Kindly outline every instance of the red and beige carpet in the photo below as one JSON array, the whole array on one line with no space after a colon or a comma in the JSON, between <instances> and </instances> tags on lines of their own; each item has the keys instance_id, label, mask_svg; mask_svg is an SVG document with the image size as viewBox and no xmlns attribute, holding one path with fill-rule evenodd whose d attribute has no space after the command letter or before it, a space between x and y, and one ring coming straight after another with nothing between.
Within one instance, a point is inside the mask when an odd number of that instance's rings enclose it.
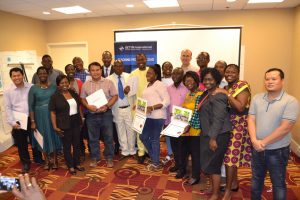
<instances>
[{"instance_id":1,"label":"red and beige carpet","mask_svg":"<svg viewBox=\"0 0 300 200\"><path fill-rule=\"evenodd\" d=\"M174 178L175 173L169 173L168 169L172 166L172 162L167 163L162 171L156 172L149 172L145 170L145 165L137 164L137 162L133 157L119 161L116 155L114 162L114 168L107 168L104 160L100 162L96 168L90 168L88 159L82 164L86 167L86 172L77 172L77 175L73 176L68 173L62 157L59 159L60 167L57 171L44 171L41 166L34 164L31 165L30 175L36 177L40 186L45 192L47 199L52 200L93 200L98 199L103 200L107 199L116 200L132 200L136 199L147 200L154 200L159 199L174 200L178 199L187 200L206 199L209 197L200 193L200 189L206 188L209 183L208 179L202 176L201 183L193 186L185 186L182 180ZM287 176L288 194L287 199L290 200L300 199L300 159L293 154L289 161ZM4 152L0 153L0 171L2 175L11 176L17 176L21 171L21 163L19 162L17 149L13 147ZM233 200L250 199L251 170L247 168L240 168L238 174L239 184L240 190L233 194ZM265 182L265 187L263 195L263 199L272 199L271 183L268 177ZM0 194L0 200L9 200L14 198L11 193ZM162 156L165 153L164 146Z\"/></svg>"}]
</instances>

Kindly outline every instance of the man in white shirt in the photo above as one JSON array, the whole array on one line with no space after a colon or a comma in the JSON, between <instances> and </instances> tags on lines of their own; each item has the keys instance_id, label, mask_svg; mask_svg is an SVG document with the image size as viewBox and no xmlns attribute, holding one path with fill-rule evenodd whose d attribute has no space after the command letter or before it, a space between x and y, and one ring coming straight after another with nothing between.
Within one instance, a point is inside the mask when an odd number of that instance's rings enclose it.
<instances>
[{"instance_id":1,"label":"man in white shirt","mask_svg":"<svg viewBox=\"0 0 300 200\"><path fill-rule=\"evenodd\" d=\"M187 71L193 71L197 72L198 71L197 67L191 65L190 61L192 60L192 54L191 50L187 49L185 49L181 51L181 55L180 58L182 63L181 67L184 71L184 75Z\"/></svg>"},{"instance_id":2,"label":"man in white shirt","mask_svg":"<svg viewBox=\"0 0 300 200\"><path fill-rule=\"evenodd\" d=\"M124 88L129 78L129 74L124 72L124 66L122 60L116 60L114 63L114 73L108 77L114 84L118 91L118 100L114 105L112 109L113 115L113 119L116 125L121 152L121 159L122 159L130 155L136 155L135 141L136 143L136 136L132 128L132 117L131 113L133 100L132 97L128 97L124 92Z\"/></svg>"},{"instance_id":3,"label":"man in white shirt","mask_svg":"<svg viewBox=\"0 0 300 200\"><path fill-rule=\"evenodd\" d=\"M24 72L19 68L12 68L10 71L10 77L13 83L9 88L4 91L4 100L7 119L8 124L12 127L12 135L17 146L20 160L23 166L22 173L28 173L30 169L30 165L31 163L29 154L28 149L28 137L32 138L31 137L30 126L30 120L28 117L28 123L24 126L28 127L25 130L21 128L21 122L16 119L13 112L23 113L29 116L28 98L28 94L32 84L24 82ZM32 149L33 153L34 161L39 164L43 164L41 153L35 148Z\"/></svg>"}]
</instances>

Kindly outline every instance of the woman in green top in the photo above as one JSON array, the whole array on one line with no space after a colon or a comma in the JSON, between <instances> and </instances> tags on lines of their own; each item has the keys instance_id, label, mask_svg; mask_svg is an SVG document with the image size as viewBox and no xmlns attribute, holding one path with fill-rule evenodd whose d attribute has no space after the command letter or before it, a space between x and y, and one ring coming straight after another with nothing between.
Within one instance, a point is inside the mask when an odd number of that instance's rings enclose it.
<instances>
[{"instance_id":1,"label":"woman in green top","mask_svg":"<svg viewBox=\"0 0 300 200\"><path fill-rule=\"evenodd\" d=\"M44 169L49 170L52 166L52 169L58 169L58 164L56 151L61 148L61 143L60 139L53 129L51 122L50 113L48 107L49 102L52 95L56 90L56 86L48 83L48 72L45 67L40 67L37 69L37 73L40 83L32 86L29 92L29 107L31 123L31 128L40 132L43 137L43 148L39 145L35 138L33 138L33 146L36 146L42 150L44 155L45 163Z\"/></svg>"}]
</instances>

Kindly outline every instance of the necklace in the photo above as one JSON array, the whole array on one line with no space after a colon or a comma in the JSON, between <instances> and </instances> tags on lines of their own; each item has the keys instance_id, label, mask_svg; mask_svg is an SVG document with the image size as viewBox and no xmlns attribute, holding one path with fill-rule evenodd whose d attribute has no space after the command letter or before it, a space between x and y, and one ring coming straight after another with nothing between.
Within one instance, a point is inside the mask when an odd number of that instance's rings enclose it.
<instances>
[{"instance_id":1,"label":"necklace","mask_svg":"<svg viewBox=\"0 0 300 200\"><path fill-rule=\"evenodd\" d=\"M45 86L39 85L41 89L47 89L48 87L48 85Z\"/></svg>"}]
</instances>

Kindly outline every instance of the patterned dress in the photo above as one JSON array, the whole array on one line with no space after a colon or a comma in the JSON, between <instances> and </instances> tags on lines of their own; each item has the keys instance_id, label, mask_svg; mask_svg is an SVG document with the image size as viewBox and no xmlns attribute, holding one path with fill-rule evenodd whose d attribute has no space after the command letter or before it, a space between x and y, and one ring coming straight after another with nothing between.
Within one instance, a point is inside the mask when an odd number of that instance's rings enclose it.
<instances>
[{"instance_id":1,"label":"patterned dress","mask_svg":"<svg viewBox=\"0 0 300 200\"><path fill-rule=\"evenodd\" d=\"M228 166L245 167L250 167L251 155L251 146L252 146L247 126L247 120L248 112L250 104L251 96L249 96L247 104L244 113L239 113L234 109L230 107L230 120L232 124L233 128L232 132L224 160L224 164ZM239 81L232 86L233 87L228 89L229 94L233 97L235 97L247 88L250 93L250 87L248 83L244 81Z\"/></svg>"}]
</instances>

